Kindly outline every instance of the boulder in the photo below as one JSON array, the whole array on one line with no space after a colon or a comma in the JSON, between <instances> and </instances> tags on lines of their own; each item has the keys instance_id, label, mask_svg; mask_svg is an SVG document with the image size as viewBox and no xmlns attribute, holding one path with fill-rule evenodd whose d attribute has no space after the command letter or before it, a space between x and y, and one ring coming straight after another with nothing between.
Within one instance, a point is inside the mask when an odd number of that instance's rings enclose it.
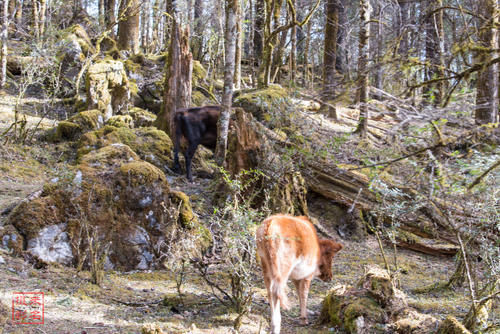
<instances>
[{"instance_id":1,"label":"boulder","mask_svg":"<svg viewBox=\"0 0 500 334\"><path fill-rule=\"evenodd\" d=\"M251 113L258 121L269 121L273 108L273 104L278 104L283 103L284 99L288 97L288 91L279 85L273 84L266 88L262 89L254 89L242 91L239 95L235 97L233 105L236 107L240 107Z\"/></svg>"},{"instance_id":2,"label":"boulder","mask_svg":"<svg viewBox=\"0 0 500 334\"><path fill-rule=\"evenodd\" d=\"M79 159L85 156L88 152L99 149L112 144L124 144L131 148L140 158L148 162L165 171L167 166L171 166L172 162L172 152L173 146L172 142L166 133L153 127L130 129L127 127L118 127L107 125L101 129L84 134L80 139L78 146L78 155Z\"/></svg>"},{"instance_id":3,"label":"boulder","mask_svg":"<svg viewBox=\"0 0 500 334\"><path fill-rule=\"evenodd\" d=\"M463 324L459 322L456 318L452 316L448 316L446 319L441 322L438 329L436 334L470 334L471 332L465 328Z\"/></svg>"},{"instance_id":4,"label":"boulder","mask_svg":"<svg viewBox=\"0 0 500 334\"><path fill-rule=\"evenodd\" d=\"M395 288L387 271L375 266L367 267L366 272L354 287L350 287L339 285L330 290L324 301L320 317L321 322L343 328L346 332L359 334L364 333L398 333L402 334L413 333L428 333L435 332L439 320L429 315L424 315L407 306L406 296L399 289Z\"/></svg>"},{"instance_id":5,"label":"boulder","mask_svg":"<svg viewBox=\"0 0 500 334\"><path fill-rule=\"evenodd\" d=\"M112 116L119 113L122 109L126 110L131 96L132 86L128 79L123 62L110 59L104 59L93 64L88 68L86 79L86 87L88 108L97 109L103 113L105 121Z\"/></svg>"},{"instance_id":6,"label":"boulder","mask_svg":"<svg viewBox=\"0 0 500 334\"><path fill-rule=\"evenodd\" d=\"M42 263L55 262L65 265L88 265L89 236L95 236L100 254L107 248L106 268L121 270L140 270L156 268L161 265L160 258L167 252L170 240L169 232L174 225L183 228L183 235L188 235L196 240L196 250L205 249L211 238L208 231L201 225L191 208L189 197L180 192L171 191L165 175L159 168L141 159L129 146L119 143L115 143L91 151L80 158L79 163L60 180L45 185L40 197L22 203L9 215L6 227L14 230L24 239L25 251ZM19 239L15 233L3 233L6 244L11 245L12 235Z\"/></svg>"},{"instance_id":7,"label":"boulder","mask_svg":"<svg viewBox=\"0 0 500 334\"><path fill-rule=\"evenodd\" d=\"M54 131L52 139L55 141L68 140L75 140L79 138L82 134L88 131L98 129L104 125L104 118L102 113L97 109L80 112L65 121L61 121L57 126Z\"/></svg>"}]
</instances>

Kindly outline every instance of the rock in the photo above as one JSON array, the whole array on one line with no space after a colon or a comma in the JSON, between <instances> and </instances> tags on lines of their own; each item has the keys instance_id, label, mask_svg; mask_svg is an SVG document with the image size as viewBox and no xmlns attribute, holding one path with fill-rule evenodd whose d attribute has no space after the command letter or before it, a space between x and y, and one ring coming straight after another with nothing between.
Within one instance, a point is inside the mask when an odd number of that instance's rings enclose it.
<instances>
[{"instance_id":1,"label":"rock","mask_svg":"<svg viewBox=\"0 0 500 334\"><path fill-rule=\"evenodd\" d=\"M288 93L287 90L278 85L274 84L266 88L262 89L242 91L241 94L236 97L233 105L236 107L240 107L249 112L259 121L269 121L273 107L273 103L282 103L284 99L288 97Z\"/></svg>"},{"instance_id":2,"label":"rock","mask_svg":"<svg viewBox=\"0 0 500 334\"><path fill-rule=\"evenodd\" d=\"M95 110L91 110L80 112L68 119L68 120L59 122L51 139L55 141L68 140L74 140L79 138L83 133L88 131L97 129L103 126L104 122L103 114L99 110L93 109Z\"/></svg>"},{"instance_id":3,"label":"rock","mask_svg":"<svg viewBox=\"0 0 500 334\"><path fill-rule=\"evenodd\" d=\"M164 332L162 330L158 325L154 324L145 324L141 329L141 334L163 334Z\"/></svg>"},{"instance_id":4,"label":"rock","mask_svg":"<svg viewBox=\"0 0 500 334\"><path fill-rule=\"evenodd\" d=\"M130 129L126 127L118 128L108 125L101 129L84 134L81 138L78 144L78 157L81 157L91 151L113 144L125 144L144 160L165 171L167 166L171 166L172 162L172 152L173 146L172 142L166 133L154 127L150 127L134 129Z\"/></svg>"},{"instance_id":5,"label":"rock","mask_svg":"<svg viewBox=\"0 0 500 334\"><path fill-rule=\"evenodd\" d=\"M119 128L119 127L134 128L134 122L131 116L127 115L116 115L111 117L110 117L106 123L108 125L113 126Z\"/></svg>"},{"instance_id":6,"label":"rock","mask_svg":"<svg viewBox=\"0 0 500 334\"><path fill-rule=\"evenodd\" d=\"M0 257L0 265L6 264L6 263L5 259L1 256Z\"/></svg>"},{"instance_id":7,"label":"rock","mask_svg":"<svg viewBox=\"0 0 500 334\"><path fill-rule=\"evenodd\" d=\"M436 334L470 334L471 332L465 328L463 324L459 322L456 318L452 316L448 316L446 319L441 322L437 331Z\"/></svg>"},{"instance_id":8,"label":"rock","mask_svg":"<svg viewBox=\"0 0 500 334\"><path fill-rule=\"evenodd\" d=\"M61 64L60 73L61 88L62 92L61 96L72 96L75 91L75 82L78 75L87 56L96 51L85 29L81 25L77 24L64 30L56 45L59 49L57 55L57 57Z\"/></svg>"},{"instance_id":9,"label":"rock","mask_svg":"<svg viewBox=\"0 0 500 334\"><path fill-rule=\"evenodd\" d=\"M118 270L141 270L159 267L161 254L167 252L169 236L168 232L174 225L183 228L181 235L194 238L195 247L193 251L201 250L208 246L210 238L208 230L203 228L192 211L189 201L189 197L180 192L171 191L164 174L159 168L143 160L128 146L121 143L113 143L90 152L80 157L78 165L73 168L75 177L46 185L40 197L22 203L9 215L6 228L14 228L26 241L27 251L41 262L55 262L67 265L76 265L85 259L88 245L87 233L97 233L98 243L98 252L102 253L105 247L109 247L108 259L105 259L106 267Z\"/></svg>"},{"instance_id":10,"label":"rock","mask_svg":"<svg viewBox=\"0 0 500 334\"><path fill-rule=\"evenodd\" d=\"M127 108L131 95L131 86L126 74L124 65L121 61L107 59L97 62L90 66L87 72L86 85L88 108L95 108L102 112L106 121L121 110Z\"/></svg>"},{"instance_id":11,"label":"rock","mask_svg":"<svg viewBox=\"0 0 500 334\"><path fill-rule=\"evenodd\" d=\"M386 333L391 332L403 334L409 333L420 334L435 332L439 320L429 315L421 314L408 306L405 295L400 290L395 288L387 271L375 266L371 266L357 283L355 287L337 286L330 290L324 301L320 317L321 322L344 328L349 333Z\"/></svg>"},{"instance_id":12,"label":"rock","mask_svg":"<svg viewBox=\"0 0 500 334\"><path fill-rule=\"evenodd\" d=\"M135 127L148 127L152 126L156 118L156 115L146 110L142 109L138 107L134 107L127 110L129 111L125 111L122 113L131 117L134 123Z\"/></svg>"}]
</instances>

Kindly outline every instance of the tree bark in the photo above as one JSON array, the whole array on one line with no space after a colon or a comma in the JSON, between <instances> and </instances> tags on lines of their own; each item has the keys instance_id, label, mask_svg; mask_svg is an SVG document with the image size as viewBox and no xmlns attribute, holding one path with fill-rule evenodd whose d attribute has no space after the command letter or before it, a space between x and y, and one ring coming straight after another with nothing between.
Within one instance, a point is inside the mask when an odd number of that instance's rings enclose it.
<instances>
[{"instance_id":1,"label":"tree bark","mask_svg":"<svg viewBox=\"0 0 500 334\"><path fill-rule=\"evenodd\" d=\"M426 60L429 65L426 70L426 80L444 77L441 42L444 40L443 21L443 10L435 10L442 7L442 0L430 0L424 22L426 34L426 41L425 45L426 53ZM424 95L424 100L436 106L441 104L444 93L444 89L443 85L444 81L439 82L427 86Z\"/></svg>"},{"instance_id":2,"label":"tree bark","mask_svg":"<svg viewBox=\"0 0 500 334\"><path fill-rule=\"evenodd\" d=\"M3 0L2 17L1 43L2 43L0 59L1 68L0 71L0 87L1 89L5 88L6 84L7 72L7 55L8 51L7 47L8 33L8 29L9 25L8 20L8 0Z\"/></svg>"},{"instance_id":3,"label":"tree bark","mask_svg":"<svg viewBox=\"0 0 500 334\"><path fill-rule=\"evenodd\" d=\"M476 102L475 121L478 124L494 123L499 121L498 109L499 107L499 65L496 63L485 68L478 73ZM497 50L499 43L499 33L498 31L500 8L497 0L482 0L479 6L480 13L485 19L480 28L479 40L480 46L486 50L479 50L476 60L477 63L485 63L499 56Z\"/></svg>"},{"instance_id":4,"label":"tree bark","mask_svg":"<svg viewBox=\"0 0 500 334\"><path fill-rule=\"evenodd\" d=\"M215 160L218 166L223 166L225 159L228 135L229 122L232 104L233 86L235 66L236 36L237 35L236 28L238 5L239 0L226 0L226 15L225 38L225 54L224 77L224 91L222 101L223 109L220 116L218 124L218 131L216 151L215 156Z\"/></svg>"},{"instance_id":5,"label":"tree bark","mask_svg":"<svg viewBox=\"0 0 500 334\"><path fill-rule=\"evenodd\" d=\"M290 67L289 71L290 77L290 81L292 85L295 83L296 77L296 69L297 47L297 27L295 24L292 28L291 35L291 40L290 61ZM295 7L295 0L293 0L293 3Z\"/></svg>"},{"instance_id":6,"label":"tree bark","mask_svg":"<svg viewBox=\"0 0 500 334\"><path fill-rule=\"evenodd\" d=\"M335 66L337 55L337 42L339 6L338 0L328 0L325 5L325 10L326 14L325 25L324 51L323 80L323 100L328 103L326 107L328 116L336 120L339 119L336 110L332 101L335 97L335 87L336 83L335 76Z\"/></svg>"},{"instance_id":7,"label":"tree bark","mask_svg":"<svg viewBox=\"0 0 500 334\"><path fill-rule=\"evenodd\" d=\"M38 1L36 0L32 0L32 5L33 25L33 31L35 39L35 40L39 40L40 36L39 18Z\"/></svg>"},{"instance_id":8,"label":"tree bark","mask_svg":"<svg viewBox=\"0 0 500 334\"><path fill-rule=\"evenodd\" d=\"M146 53L149 46L149 38L148 40L149 33L150 7L150 1L148 0L143 0L142 6L141 19L141 42L143 51Z\"/></svg>"},{"instance_id":9,"label":"tree bark","mask_svg":"<svg viewBox=\"0 0 500 334\"><path fill-rule=\"evenodd\" d=\"M237 6L236 10L237 14L236 23L236 39L235 60L234 83L234 89L239 90L241 87L241 69L242 47L242 17L240 0L236 1Z\"/></svg>"},{"instance_id":10,"label":"tree bark","mask_svg":"<svg viewBox=\"0 0 500 334\"><path fill-rule=\"evenodd\" d=\"M116 0L104 0L105 13L105 23L106 29L109 29L115 25L116 18L115 11L116 4ZM114 29L112 29L109 34L111 38L115 39L115 33Z\"/></svg>"},{"instance_id":11,"label":"tree bark","mask_svg":"<svg viewBox=\"0 0 500 334\"><path fill-rule=\"evenodd\" d=\"M118 28L118 41L117 45L120 50L128 50L135 54L139 53L140 49L139 38L139 26L140 4L139 0L124 0L121 4L120 12L120 16L124 16L124 19L119 21Z\"/></svg>"},{"instance_id":12,"label":"tree bark","mask_svg":"<svg viewBox=\"0 0 500 334\"><path fill-rule=\"evenodd\" d=\"M166 66L165 68L166 72L164 87L163 109L155 122L155 126L165 131L174 140L175 128L174 117L177 110L181 108L185 108L189 107L191 101L192 63L192 56L190 52L189 41L189 29L187 26L183 31L179 26L174 19L172 27L171 39Z\"/></svg>"},{"instance_id":13,"label":"tree bark","mask_svg":"<svg viewBox=\"0 0 500 334\"><path fill-rule=\"evenodd\" d=\"M359 123L355 132L360 134L363 138L367 137L368 129L368 109L367 104L369 96L369 87L368 64L369 42L370 7L369 0L360 0L360 21L359 44L358 71L358 90L359 98L358 96L360 115Z\"/></svg>"},{"instance_id":14,"label":"tree bark","mask_svg":"<svg viewBox=\"0 0 500 334\"><path fill-rule=\"evenodd\" d=\"M264 37L265 23L265 0L255 0L255 13L254 36L254 42L253 40L254 48L254 58L260 66L262 58Z\"/></svg>"},{"instance_id":15,"label":"tree bark","mask_svg":"<svg viewBox=\"0 0 500 334\"><path fill-rule=\"evenodd\" d=\"M192 38L193 59L201 61L203 56L203 28L204 26L202 21L203 5L203 0L195 0L194 7L194 30Z\"/></svg>"},{"instance_id":16,"label":"tree bark","mask_svg":"<svg viewBox=\"0 0 500 334\"><path fill-rule=\"evenodd\" d=\"M311 37L311 30L312 24L310 21L307 25L306 39L304 48L303 65L303 85L307 87L310 87L311 81L310 77L309 64L309 53Z\"/></svg>"}]
</instances>

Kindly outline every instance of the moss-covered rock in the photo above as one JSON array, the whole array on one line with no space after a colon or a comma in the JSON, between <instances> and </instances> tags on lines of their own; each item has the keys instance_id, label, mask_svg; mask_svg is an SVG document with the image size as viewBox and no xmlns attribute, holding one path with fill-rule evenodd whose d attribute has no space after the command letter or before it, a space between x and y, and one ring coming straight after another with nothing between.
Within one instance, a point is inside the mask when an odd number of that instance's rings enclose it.
<instances>
[{"instance_id":1,"label":"moss-covered rock","mask_svg":"<svg viewBox=\"0 0 500 334\"><path fill-rule=\"evenodd\" d=\"M163 170L172 163L172 150L173 146L172 142L166 133L154 127L150 127L131 129L124 127L118 128L107 125L102 129L84 134L81 138L78 145L78 157L80 158L89 152L109 145L121 143L126 145L139 155L144 160Z\"/></svg>"},{"instance_id":2,"label":"moss-covered rock","mask_svg":"<svg viewBox=\"0 0 500 334\"><path fill-rule=\"evenodd\" d=\"M53 137L48 139L52 139L56 141L65 140L73 140L77 138L82 133L82 129L79 125L69 121L63 121L59 122L56 128Z\"/></svg>"},{"instance_id":3,"label":"moss-covered rock","mask_svg":"<svg viewBox=\"0 0 500 334\"><path fill-rule=\"evenodd\" d=\"M126 74L124 64L120 61L109 59L104 59L93 64L88 68L86 79L86 87L88 107L97 109L103 113L105 120L109 119L112 115L117 114L121 108L126 108L129 102L131 94L131 90L129 86L129 81Z\"/></svg>"},{"instance_id":4,"label":"moss-covered rock","mask_svg":"<svg viewBox=\"0 0 500 334\"><path fill-rule=\"evenodd\" d=\"M23 249L24 238L19 233L13 225L7 225L0 227L0 247L1 247L11 252L16 255L20 255L22 253Z\"/></svg>"},{"instance_id":5,"label":"moss-covered rock","mask_svg":"<svg viewBox=\"0 0 500 334\"><path fill-rule=\"evenodd\" d=\"M471 332L465 328L463 324L459 322L456 318L452 316L448 316L446 319L441 322L437 331L436 334L470 334Z\"/></svg>"},{"instance_id":6,"label":"moss-covered rock","mask_svg":"<svg viewBox=\"0 0 500 334\"><path fill-rule=\"evenodd\" d=\"M192 79L192 83L193 87L200 85L203 80L205 80L207 73L206 69L203 66L198 60L193 61Z\"/></svg>"},{"instance_id":7,"label":"moss-covered rock","mask_svg":"<svg viewBox=\"0 0 500 334\"><path fill-rule=\"evenodd\" d=\"M269 116L269 112L271 111L273 104L278 103L288 97L288 91L279 85L271 85L267 88L254 90L242 91L240 95L235 98L233 106L240 107L249 112L260 121L266 120Z\"/></svg>"},{"instance_id":8,"label":"moss-covered rock","mask_svg":"<svg viewBox=\"0 0 500 334\"><path fill-rule=\"evenodd\" d=\"M106 123L108 125L119 128L120 127L133 128L134 126L134 122L131 116L127 115L116 115L111 117L110 117Z\"/></svg>"},{"instance_id":9,"label":"moss-covered rock","mask_svg":"<svg viewBox=\"0 0 500 334\"><path fill-rule=\"evenodd\" d=\"M45 186L41 196L22 203L14 209L2 231L11 238L8 228L17 230L16 237L31 255L43 262L54 262L77 265L81 263L88 265L87 247L88 243L85 232L98 233L98 252L102 252L105 247L110 249L104 261L106 268L123 270L148 269L163 265L157 255L167 251L171 227L181 227L183 235L197 235L196 249L208 246L207 240L211 240L209 232L201 226L191 208L188 196L180 192L172 192L164 174L160 169L142 159L127 145L120 143L114 143L103 147L94 149L80 157L79 164L75 166L70 176ZM126 128L114 128L108 126L99 131L114 133ZM179 212L178 216L171 213ZM98 140L96 135L92 140Z\"/></svg>"},{"instance_id":10,"label":"moss-covered rock","mask_svg":"<svg viewBox=\"0 0 500 334\"><path fill-rule=\"evenodd\" d=\"M129 111L124 112L124 114L130 116L133 120L135 126L138 127L149 127L153 125L153 123L156 119L156 115L146 110L142 109L138 107L134 107L127 110Z\"/></svg>"},{"instance_id":11,"label":"moss-covered rock","mask_svg":"<svg viewBox=\"0 0 500 334\"><path fill-rule=\"evenodd\" d=\"M375 266L370 266L354 287L338 286L329 291L324 300L320 318L321 322L341 327L348 333L382 333L421 334L435 332L439 320L429 315L422 314L407 306L406 298L402 292L395 288L387 271Z\"/></svg>"}]
</instances>

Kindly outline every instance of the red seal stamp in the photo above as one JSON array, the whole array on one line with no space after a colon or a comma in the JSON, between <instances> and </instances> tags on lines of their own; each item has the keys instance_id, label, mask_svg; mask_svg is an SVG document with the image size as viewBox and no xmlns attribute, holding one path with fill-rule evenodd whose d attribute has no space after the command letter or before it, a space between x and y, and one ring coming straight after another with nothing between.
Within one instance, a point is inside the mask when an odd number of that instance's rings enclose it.
<instances>
[{"instance_id":1,"label":"red seal stamp","mask_svg":"<svg viewBox=\"0 0 500 334\"><path fill-rule=\"evenodd\" d=\"M44 324L44 292L14 292L12 298L12 320L14 324Z\"/></svg>"}]
</instances>

